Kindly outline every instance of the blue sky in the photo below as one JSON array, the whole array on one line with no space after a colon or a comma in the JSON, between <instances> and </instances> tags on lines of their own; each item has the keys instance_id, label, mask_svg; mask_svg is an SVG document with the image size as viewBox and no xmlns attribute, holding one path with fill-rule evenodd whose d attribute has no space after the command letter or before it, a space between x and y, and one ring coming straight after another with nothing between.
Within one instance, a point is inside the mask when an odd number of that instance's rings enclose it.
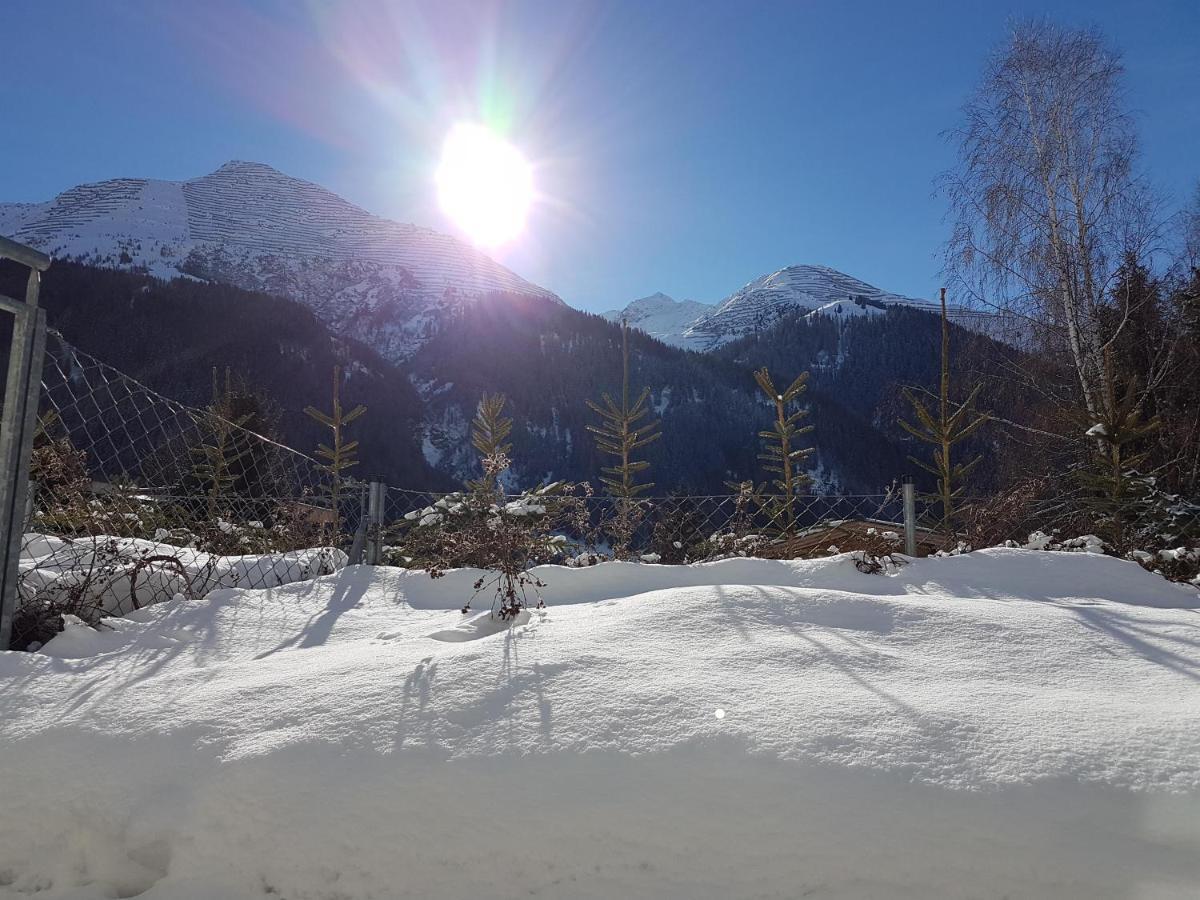
<instances>
[{"instance_id":1,"label":"blue sky","mask_svg":"<svg viewBox=\"0 0 1200 900\"><path fill-rule=\"evenodd\" d=\"M892 291L930 297L936 292L945 205L933 192L933 179L953 158L940 133L953 125L986 55L1013 16L1044 13L1063 23L1098 25L1125 51L1130 104L1139 116L1146 168L1171 203L1180 204L1200 178L1200 2L972 3L874 2L354 2L129 0L124 2L6 0L3 20L6 56L0 108L5 128L0 200L38 201L78 183L122 176L182 179L209 172L228 159L253 159L316 182L381 215L452 231L437 205L431 177L442 137L455 120L481 120L503 130L535 162L540 193L526 237L496 256L520 273L583 308L600 311L659 290L676 296L715 301L759 275L796 262L829 264Z\"/></svg>"}]
</instances>

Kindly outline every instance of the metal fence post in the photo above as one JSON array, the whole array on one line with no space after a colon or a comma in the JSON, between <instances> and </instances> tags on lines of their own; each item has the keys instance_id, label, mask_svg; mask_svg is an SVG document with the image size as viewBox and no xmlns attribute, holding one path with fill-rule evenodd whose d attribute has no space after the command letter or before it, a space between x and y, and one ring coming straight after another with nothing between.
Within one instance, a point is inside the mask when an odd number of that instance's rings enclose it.
<instances>
[{"instance_id":1,"label":"metal fence post","mask_svg":"<svg viewBox=\"0 0 1200 900\"><path fill-rule=\"evenodd\" d=\"M359 516L349 555L349 564L357 565L363 562L368 526L368 507L370 486L363 483L360 487L360 507Z\"/></svg>"},{"instance_id":2,"label":"metal fence post","mask_svg":"<svg viewBox=\"0 0 1200 900\"><path fill-rule=\"evenodd\" d=\"M39 402L46 333L45 311L38 306L40 273L50 266L50 259L41 253L0 237L0 256L12 259L28 267L29 273L24 304L0 296L0 307L13 315L12 337L2 413L0 417L0 651L9 648L18 589L20 552L25 532L30 458Z\"/></svg>"},{"instance_id":3,"label":"metal fence post","mask_svg":"<svg viewBox=\"0 0 1200 900\"><path fill-rule=\"evenodd\" d=\"M902 485L904 528L905 554L911 557L917 556L915 486L911 477L906 475Z\"/></svg>"},{"instance_id":4,"label":"metal fence post","mask_svg":"<svg viewBox=\"0 0 1200 900\"><path fill-rule=\"evenodd\" d=\"M38 487L38 483L30 478L27 483L27 491L25 503L24 522L24 526L28 531L32 526L36 504Z\"/></svg>"},{"instance_id":5,"label":"metal fence post","mask_svg":"<svg viewBox=\"0 0 1200 900\"><path fill-rule=\"evenodd\" d=\"M368 528L366 540L366 550L364 562L368 565L379 565L382 557L382 532L384 521L384 514L386 495L386 484L378 481L371 481L369 485L368 502Z\"/></svg>"}]
</instances>

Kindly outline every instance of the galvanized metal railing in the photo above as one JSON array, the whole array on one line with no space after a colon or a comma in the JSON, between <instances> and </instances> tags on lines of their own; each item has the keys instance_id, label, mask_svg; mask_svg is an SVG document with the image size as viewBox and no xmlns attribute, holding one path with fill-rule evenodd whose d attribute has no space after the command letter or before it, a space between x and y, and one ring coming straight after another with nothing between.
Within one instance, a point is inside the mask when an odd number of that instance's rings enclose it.
<instances>
[{"instance_id":1,"label":"galvanized metal railing","mask_svg":"<svg viewBox=\"0 0 1200 900\"><path fill-rule=\"evenodd\" d=\"M29 483L29 465L37 413L46 335L46 316L38 304L41 271L48 269L52 260L44 254L0 236L0 257L15 261L29 269L24 302L0 295L0 309L13 317L3 408L0 412L0 650L8 649L16 600L21 546L24 533Z\"/></svg>"}]
</instances>

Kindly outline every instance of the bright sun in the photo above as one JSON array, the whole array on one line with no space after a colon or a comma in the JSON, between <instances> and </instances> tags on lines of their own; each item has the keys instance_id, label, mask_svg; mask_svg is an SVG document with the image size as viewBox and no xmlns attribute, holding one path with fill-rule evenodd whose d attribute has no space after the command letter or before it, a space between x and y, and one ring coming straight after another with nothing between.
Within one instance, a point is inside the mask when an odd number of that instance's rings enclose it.
<instances>
[{"instance_id":1,"label":"bright sun","mask_svg":"<svg viewBox=\"0 0 1200 900\"><path fill-rule=\"evenodd\" d=\"M509 242L521 234L534 194L532 167L517 148L483 126L472 124L459 124L451 130L445 141L436 177L440 203L444 212L477 244L493 247Z\"/></svg>"}]
</instances>

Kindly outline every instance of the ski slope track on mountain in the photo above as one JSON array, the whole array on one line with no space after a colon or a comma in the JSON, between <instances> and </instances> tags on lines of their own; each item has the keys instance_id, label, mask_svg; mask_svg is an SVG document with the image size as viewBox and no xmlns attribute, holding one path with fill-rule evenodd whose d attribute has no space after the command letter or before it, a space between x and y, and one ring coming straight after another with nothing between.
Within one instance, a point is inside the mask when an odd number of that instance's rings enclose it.
<instances>
[{"instance_id":1,"label":"ski slope track on mountain","mask_svg":"<svg viewBox=\"0 0 1200 900\"><path fill-rule=\"evenodd\" d=\"M0 204L0 233L54 255L96 264L141 269L163 278L191 276L304 301L338 331L363 340L391 359L407 358L438 326L440 318L481 297L512 295L541 297L561 303L554 294L517 276L470 245L430 229L379 218L323 188L258 163L233 161L208 175L182 182L141 179L120 179L78 186L43 204Z\"/></svg>"},{"instance_id":2,"label":"ski slope track on mountain","mask_svg":"<svg viewBox=\"0 0 1200 900\"><path fill-rule=\"evenodd\" d=\"M145 608L95 631L75 623L36 654L0 653L0 896L80 900L96 898L556 898L1195 898L1200 889L1200 594L1121 560L1090 554L998 549L907 564L888 575L860 574L848 554L796 563L739 559L688 567L608 563L581 569L541 567L547 609L529 611L512 626L489 619L485 601L465 617L459 610L479 573L461 569L435 581L420 572L354 566L312 581L258 591L231 589Z\"/></svg>"}]
</instances>

